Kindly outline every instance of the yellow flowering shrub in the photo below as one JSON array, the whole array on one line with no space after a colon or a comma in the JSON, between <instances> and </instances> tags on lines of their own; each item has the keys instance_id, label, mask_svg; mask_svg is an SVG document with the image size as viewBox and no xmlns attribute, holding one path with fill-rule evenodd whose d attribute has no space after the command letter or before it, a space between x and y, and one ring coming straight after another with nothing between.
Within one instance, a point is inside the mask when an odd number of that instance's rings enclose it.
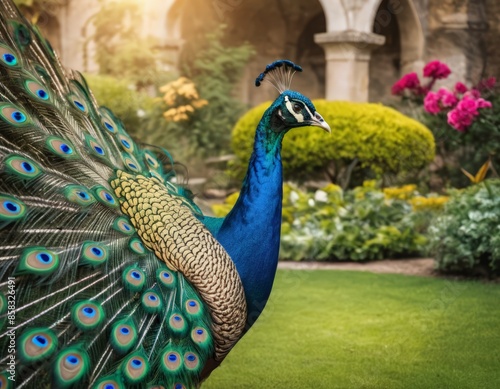
<instances>
[{"instance_id":1,"label":"yellow flowering shrub","mask_svg":"<svg viewBox=\"0 0 500 389\"><path fill-rule=\"evenodd\" d=\"M411 184L398 187L392 187L384 188L383 191L385 198L389 199L408 200L414 196L417 188L415 184Z\"/></svg>"},{"instance_id":2,"label":"yellow flowering shrub","mask_svg":"<svg viewBox=\"0 0 500 389\"><path fill-rule=\"evenodd\" d=\"M435 151L435 142L431 131L423 125L393 109L377 104L319 100L315 100L314 103L318 111L333 129L331 135L316 127L310 127L294 129L284 138L282 157L286 173L291 174L309 173L323 169L333 160L343 164L358 159L362 167L369 168L377 174L390 173L413 172L423 168L434 159ZM265 110L269 107L270 103L266 102L248 111L236 124L232 133L232 148L237 157L233 169L246 166L251 152L255 130Z\"/></svg>"},{"instance_id":3,"label":"yellow flowering shrub","mask_svg":"<svg viewBox=\"0 0 500 389\"><path fill-rule=\"evenodd\" d=\"M409 200L410 205L411 204L414 211L438 211L444 209L444 205L448 202L450 196L443 196L429 197L417 196Z\"/></svg>"},{"instance_id":4,"label":"yellow flowering shrub","mask_svg":"<svg viewBox=\"0 0 500 389\"><path fill-rule=\"evenodd\" d=\"M224 217L228 214L235 204L239 196L239 192L235 192L227 197L226 198L223 204L215 204L211 207L215 217Z\"/></svg>"},{"instance_id":5,"label":"yellow flowering shrub","mask_svg":"<svg viewBox=\"0 0 500 389\"><path fill-rule=\"evenodd\" d=\"M160 88L160 91L164 94L162 98L166 105L170 108L165 111L163 115L166 120L176 122L189 120L189 115L195 112L195 110L203 107L209 103L205 100L200 98L195 85L192 81L185 77L180 77L180 78L167 84Z\"/></svg>"}]
</instances>

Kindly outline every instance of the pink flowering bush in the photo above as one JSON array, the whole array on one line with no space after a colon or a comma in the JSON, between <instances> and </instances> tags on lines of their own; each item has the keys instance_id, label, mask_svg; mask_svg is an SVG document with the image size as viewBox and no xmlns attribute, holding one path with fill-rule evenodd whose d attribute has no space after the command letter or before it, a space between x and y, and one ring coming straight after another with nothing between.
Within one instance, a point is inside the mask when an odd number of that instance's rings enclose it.
<instances>
[{"instance_id":1,"label":"pink flowering bush","mask_svg":"<svg viewBox=\"0 0 500 389\"><path fill-rule=\"evenodd\" d=\"M463 82L458 82L451 88L442 87L437 90L433 90L437 81L447 79L451 73L450 67L439 61L430 61L423 69L423 80L421 81L416 72L407 74L394 84L392 88L392 93L407 102L414 108L413 115L433 131L437 141L443 161L453 161L461 166L467 166L474 172L488 157L492 157L494 164L500 168L500 99L495 90L497 83L495 76L481 80L477 84L469 86Z\"/></svg>"},{"instance_id":2,"label":"pink flowering bush","mask_svg":"<svg viewBox=\"0 0 500 389\"><path fill-rule=\"evenodd\" d=\"M496 79L492 77L481 81L477 86L470 89L462 82L456 82L453 92L446 88L441 88L436 92L431 90L437 80L446 79L451 73L450 68L445 64L439 61L431 61L423 68L423 76L429 79L425 85L422 85L417 73L410 73L405 75L393 85L392 90L393 94L416 100L423 97L423 105L426 112L432 115L437 115L441 113L446 114L448 124L457 131L464 132L473 124L480 114L480 109L492 109L492 103L482 97L482 91L490 91L496 86Z\"/></svg>"},{"instance_id":3,"label":"pink flowering bush","mask_svg":"<svg viewBox=\"0 0 500 389\"><path fill-rule=\"evenodd\" d=\"M392 93L396 95L403 93L405 90L409 90L416 94L421 94L420 87L420 81L416 73L410 73L405 75L397 82L393 85L392 89Z\"/></svg>"},{"instance_id":4,"label":"pink flowering bush","mask_svg":"<svg viewBox=\"0 0 500 389\"><path fill-rule=\"evenodd\" d=\"M424 77L428 77L434 79L434 80L447 78L451 73L451 71L449 67L445 64L439 61L432 61L427 64L423 69Z\"/></svg>"}]
</instances>

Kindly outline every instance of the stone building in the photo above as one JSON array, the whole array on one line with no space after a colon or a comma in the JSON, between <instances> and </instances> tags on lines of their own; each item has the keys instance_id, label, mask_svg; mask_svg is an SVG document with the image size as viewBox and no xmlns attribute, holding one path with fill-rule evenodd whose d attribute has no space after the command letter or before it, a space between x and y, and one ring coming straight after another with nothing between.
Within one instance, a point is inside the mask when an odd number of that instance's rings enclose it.
<instances>
[{"instance_id":1,"label":"stone building","mask_svg":"<svg viewBox=\"0 0 500 389\"><path fill-rule=\"evenodd\" d=\"M453 72L450 81L463 80L474 83L484 76L500 76L500 50L495 49L500 39L500 0L215 0L194 2L190 0L187 7L180 7L181 0L145 0L140 3L144 7L143 34L154 36L165 50L181 51L183 42L189 39L193 26L213 20L226 24L231 43L236 45L248 41L255 47L257 54L247 65L239 93L242 100L253 105L271 96L271 92L261 88L252 88L252 81L265 64L278 58L288 58L300 64L305 72L294 80L294 87L314 98L340 99L355 101L390 101L390 87L401 75L410 71L421 73L422 66L429 60L439 59L449 64ZM92 59L92 43L88 41L92 26L88 21L99 8L98 0L77 1L66 0L66 4L58 9L56 17L47 18L42 26L47 29L66 66L87 71L97 71Z\"/></svg>"}]
</instances>

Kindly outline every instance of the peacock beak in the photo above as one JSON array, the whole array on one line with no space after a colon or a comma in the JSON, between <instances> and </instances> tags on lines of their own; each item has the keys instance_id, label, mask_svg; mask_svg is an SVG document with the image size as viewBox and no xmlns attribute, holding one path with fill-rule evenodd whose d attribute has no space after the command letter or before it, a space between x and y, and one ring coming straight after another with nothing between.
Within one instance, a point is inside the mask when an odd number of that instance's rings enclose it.
<instances>
[{"instance_id":1,"label":"peacock beak","mask_svg":"<svg viewBox=\"0 0 500 389\"><path fill-rule=\"evenodd\" d=\"M325 131L329 133L331 133L331 129L329 125L328 124L318 112L315 112L313 119L312 118L310 126L316 126L321 128Z\"/></svg>"}]
</instances>

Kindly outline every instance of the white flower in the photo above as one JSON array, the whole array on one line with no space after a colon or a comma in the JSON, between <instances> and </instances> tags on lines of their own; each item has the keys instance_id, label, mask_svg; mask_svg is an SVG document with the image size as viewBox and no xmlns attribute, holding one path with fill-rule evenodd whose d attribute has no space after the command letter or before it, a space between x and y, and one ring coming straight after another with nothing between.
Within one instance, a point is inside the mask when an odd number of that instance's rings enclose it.
<instances>
[{"instance_id":1,"label":"white flower","mask_svg":"<svg viewBox=\"0 0 500 389\"><path fill-rule=\"evenodd\" d=\"M328 196L327 192L320 190L318 190L315 192L314 199L316 202L324 202L324 203L328 202Z\"/></svg>"},{"instance_id":2,"label":"white flower","mask_svg":"<svg viewBox=\"0 0 500 389\"><path fill-rule=\"evenodd\" d=\"M315 206L315 202L314 199L309 199L308 201L308 205L311 207L314 207Z\"/></svg>"},{"instance_id":3,"label":"white flower","mask_svg":"<svg viewBox=\"0 0 500 389\"><path fill-rule=\"evenodd\" d=\"M298 193L294 191L291 191L290 194L290 201L294 204L298 201L300 197Z\"/></svg>"}]
</instances>

